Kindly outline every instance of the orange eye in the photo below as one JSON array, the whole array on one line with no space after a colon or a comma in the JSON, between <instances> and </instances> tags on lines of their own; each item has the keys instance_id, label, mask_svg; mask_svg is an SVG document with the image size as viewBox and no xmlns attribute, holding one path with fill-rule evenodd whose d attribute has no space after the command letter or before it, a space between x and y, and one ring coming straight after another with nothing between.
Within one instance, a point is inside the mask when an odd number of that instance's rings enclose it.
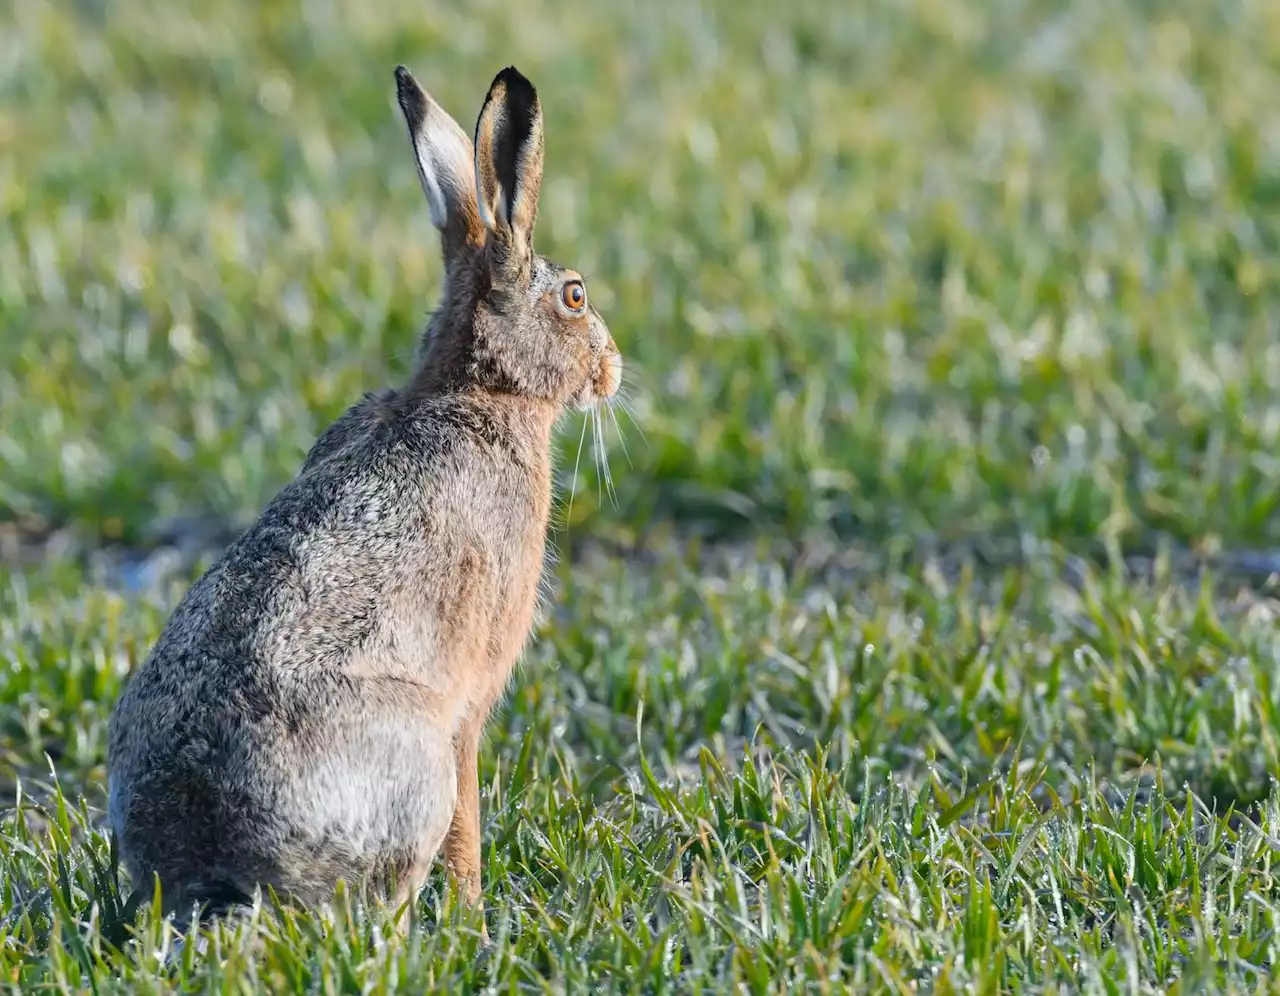
<instances>
[{"instance_id":1,"label":"orange eye","mask_svg":"<svg viewBox=\"0 0 1280 996\"><path fill-rule=\"evenodd\" d=\"M579 311L584 308L587 300L585 288L581 281L572 280L565 283L562 289L562 301L565 307L572 311Z\"/></svg>"}]
</instances>

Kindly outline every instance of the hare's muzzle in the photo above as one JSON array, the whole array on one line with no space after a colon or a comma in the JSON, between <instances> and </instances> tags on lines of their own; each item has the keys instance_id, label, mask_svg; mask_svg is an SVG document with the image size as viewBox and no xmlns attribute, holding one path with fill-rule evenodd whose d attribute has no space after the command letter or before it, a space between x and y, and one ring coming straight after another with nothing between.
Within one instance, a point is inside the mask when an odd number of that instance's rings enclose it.
<instances>
[{"instance_id":1,"label":"hare's muzzle","mask_svg":"<svg viewBox=\"0 0 1280 996\"><path fill-rule=\"evenodd\" d=\"M622 372L622 358L612 335L593 310L589 317L590 345L586 367L583 371L586 376L572 403L575 407L585 410L612 399L621 386Z\"/></svg>"},{"instance_id":2,"label":"hare's muzzle","mask_svg":"<svg viewBox=\"0 0 1280 996\"><path fill-rule=\"evenodd\" d=\"M622 367L622 358L615 344L610 338L600 362L599 370L594 387L595 393L598 399L605 400L612 398L621 385Z\"/></svg>"}]
</instances>

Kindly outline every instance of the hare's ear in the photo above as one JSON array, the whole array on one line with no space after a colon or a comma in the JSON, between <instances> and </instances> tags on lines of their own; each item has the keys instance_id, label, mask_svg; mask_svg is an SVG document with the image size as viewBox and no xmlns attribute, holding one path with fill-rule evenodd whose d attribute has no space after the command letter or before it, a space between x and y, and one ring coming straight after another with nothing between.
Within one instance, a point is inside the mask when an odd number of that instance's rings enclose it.
<instances>
[{"instance_id":1,"label":"hare's ear","mask_svg":"<svg viewBox=\"0 0 1280 996\"><path fill-rule=\"evenodd\" d=\"M534 86L513 66L500 71L493 81L477 121L475 140L475 178L479 211L484 224L504 242L517 265L526 265L532 254L532 239L543 167L543 128L540 104Z\"/></svg>"},{"instance_id":2,"label":"hare's ear","mask_svg":"<svg viewBox=\"0 0 1280 996\"><path fill-rule=\"evenodd\" d=\"M428 201L432 223L441 231L447 261L466 243L482 244L484 232L477 207L471 143L465 132L422 88L403 65L395 69L398 101L404 115L415 154L421 182Z\"/></svg>"}]
</instances>

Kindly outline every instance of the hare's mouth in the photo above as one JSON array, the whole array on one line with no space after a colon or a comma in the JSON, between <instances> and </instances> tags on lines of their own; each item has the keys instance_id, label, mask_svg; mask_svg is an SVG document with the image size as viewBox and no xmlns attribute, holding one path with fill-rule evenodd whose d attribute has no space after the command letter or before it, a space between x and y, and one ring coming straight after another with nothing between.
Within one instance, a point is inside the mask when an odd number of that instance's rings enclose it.
<instances>
[{"instance_id":1,"label":"hare's mouth","mask_svg":"<svg viewBox=\"0 0 1280 996\"><path fill-rule=\"evenodd\" d=\"M621 384L622 368L622 359L620 354L615 348L604 356L601 361L600 368L595 387L595 392L598 398L602 400L611 399L616 393Z\"/></svg>"},{"instance_id":2,"label":"hare's mouth","mask_svg":"<svg viewBox=\"0 0 1280 996\"><path fill-rule=\"evenodd\" d=\"M584 386L575 400L575 406L581 410L589 410L600 402L610 400L617 392L621 384L622 370L622 358L616 347L601 357L595 377Z\"/></svg>"}]
</instances>

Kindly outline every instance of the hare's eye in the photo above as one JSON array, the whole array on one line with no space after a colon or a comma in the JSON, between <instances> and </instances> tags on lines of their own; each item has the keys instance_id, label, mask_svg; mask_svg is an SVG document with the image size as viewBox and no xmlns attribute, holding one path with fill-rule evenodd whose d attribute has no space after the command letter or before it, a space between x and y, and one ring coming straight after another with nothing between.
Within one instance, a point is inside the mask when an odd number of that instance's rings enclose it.
<instances>
[{"instance_id":1,"label":"hare's eye","mask_svg":"<svg viewBox=\"0 0 1280 996\"><path fill-rule=\"evenodd\" d=\"M584 309L586 302L586 292L583 283L577 280L569 280L562 287L562 302L567 309L575 312Z\"/></svg>"}]
</instances>

